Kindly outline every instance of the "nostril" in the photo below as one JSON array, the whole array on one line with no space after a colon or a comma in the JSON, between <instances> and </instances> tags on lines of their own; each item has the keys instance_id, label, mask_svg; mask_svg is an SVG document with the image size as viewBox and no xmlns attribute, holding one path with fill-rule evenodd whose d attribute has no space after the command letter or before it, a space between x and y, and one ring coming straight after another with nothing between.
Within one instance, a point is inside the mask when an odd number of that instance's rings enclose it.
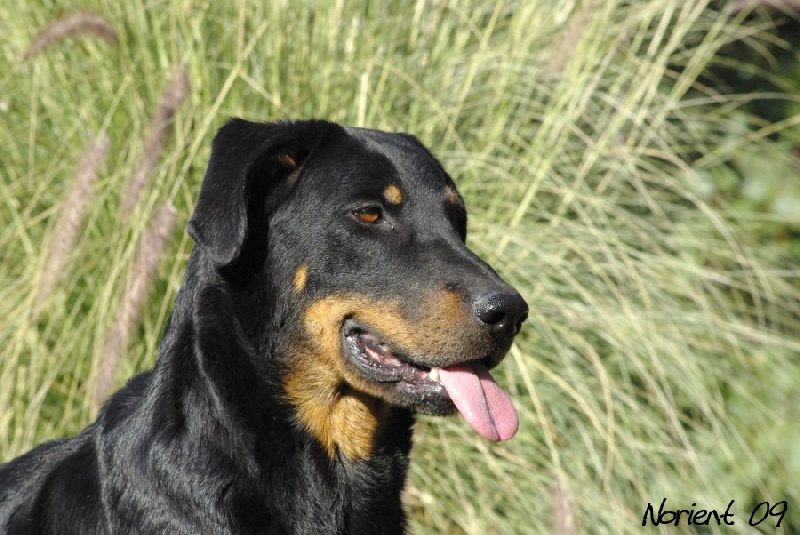
<instances>
[{"instance_id":1,"label":"nostril","mask_svg":"<svg viewBox=\"0 0 800 535\"><path fill-rule=\"evenodd\" d=\"M492 308L489 308L478 311L478 318L483 322L489 325L496 325L502 322L506 319L506 314L501 310Z\"/></svg>"},{"instance_id":2,"label":"nostril","mask_svg":"<svg viewBox=\"0 0 800 535\"><path fill-rule=\"evenodd\" d=\"M513 334L517 334L522 323L527 316L528 305L517 293L486 293L478 297L474 303L476 317L487 326L492 333L498 335L507 333L513 329Z\"/></svg>"},{"instance_id":3,"label":"nostril","mask_svg":"<svg viewBox=\"0 0 800 535\"><path fill-rule=\"evenodd\" d=\"M519 298L521 302L521 308L519 309L519 313L514 324L515 331L515 335L519 333L521 329L522 325L528 318L528 304L520 296Z\"/></svg>"},{"instance_id":4,"label":"nostril","mask_svg":"<svg viewBox=\"0 0 800 535\"><path fill-rule=\"evenodd\" d=\"M519 333L521 329L522 325L523 322L527 320L528 316L528 312L525 312L517 319L515 327L515 335Z\"/></svg>"}]
</instances>

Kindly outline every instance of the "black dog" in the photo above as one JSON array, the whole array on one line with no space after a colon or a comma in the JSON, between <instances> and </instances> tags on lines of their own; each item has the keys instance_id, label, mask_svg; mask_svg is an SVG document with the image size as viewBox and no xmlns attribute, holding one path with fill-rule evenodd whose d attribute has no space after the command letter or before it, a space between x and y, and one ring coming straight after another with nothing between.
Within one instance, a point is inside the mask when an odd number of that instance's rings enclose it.
<instances>
[{"instance_id":1,"label":"black dog","mask_svg":"<svg viewBox=\"0 0 800 535\"><path fill-rule=\"evenodd\" d=\"M481 435L497 441L512 437L519 425L513 405L487 372L503 358L528 311L525 301L464 245L467 213L451 179L430 153L412 136L345 127L321 121L263 124L234 120L219 131L189 230L196 244L153 370L134 378L107 402L97 421L74 438L49 442L0 468L0 531L9 533L234 534L257 533L401 533L407 524L400 499L406 476L414 413L448 415L458 410Z\"/></svg>"}]
</instances>

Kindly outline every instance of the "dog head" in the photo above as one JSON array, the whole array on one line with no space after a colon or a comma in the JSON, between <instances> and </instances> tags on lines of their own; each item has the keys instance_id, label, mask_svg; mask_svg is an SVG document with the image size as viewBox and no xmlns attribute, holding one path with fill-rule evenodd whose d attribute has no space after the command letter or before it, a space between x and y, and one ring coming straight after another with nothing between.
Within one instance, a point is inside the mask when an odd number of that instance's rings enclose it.
<instances>
[{"instance_id":1,"label":"dog head","mask_svg":"<svg viewBox=\"0 0 800 535\"><path fill-rule=\"evenodd\" d=\"M383 416L395 406L424 414L445 415L458 410L481 435L494 440L510 439L519 425L512 404L487 371L501 361L527 315L527 304L496 272L466 247L466 210L453 182L432 154L412 136L345 127L322 121L258 124L235 119L220 130L214 141L210 163L188 230L202 253L224 279L263 281L272 300L270 313L281 318L263 318L264 325L281 325L280 331L264 334L275 339L284 392L300 423L333 454L338 449L352 457L367 456Z\"/></svg>"}]
</instances>

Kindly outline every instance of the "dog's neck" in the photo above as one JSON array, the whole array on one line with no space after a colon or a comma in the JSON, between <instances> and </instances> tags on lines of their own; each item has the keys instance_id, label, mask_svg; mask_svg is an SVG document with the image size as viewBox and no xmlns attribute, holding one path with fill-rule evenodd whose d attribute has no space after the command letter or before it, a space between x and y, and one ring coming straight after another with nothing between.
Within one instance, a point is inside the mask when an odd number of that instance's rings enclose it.
<instances>
[{"instance_id":1,"label":"dog's neck","mask_svg":"<svg viewBox=\"0 0 800 535\"><path fill-rule=\"evenodd\" d=\"M185 281L176 299L175 311L184 311L182 316L172 315L162 343L161 353L172 357L159 359L153 374L148 403L160 404L154 412L162 421L152 423L169 431L170 436L186 436L187 444L202 444L205 451L196 453L200 466L204 457L224 452L242 475L236 481L210 482L208 492L224 492L229 499L246 499L248 506L285 507L309 488L325 488L319 507L352 527L377 515L397 516L399 526L404 524L400 495L405 483L414 417L408 410L388 409L380 443L373 446L369 455L352 458L336 447L332 456L330 445L321 443L318 436L300 422L295 408L285 399L280 378L277 372L280 355L259 353L263 351L276 351L275 347L265 347L251 334L254 321L263 321L266 328L273 322L257 316L264 311L234 310L233 302L243 302L236 288L232 288L202 267L186 271L194 274ZM265 496L275 496L274 485L280 485L283 505L258 503ZM373 489L382 489L384 494L377 497ZM191 300L191 306L180 306L185 300ZM186 382L187 376L196 378L193 383ZM193 254L190 262L199 262Z\"/></svg>"}]
</instances>

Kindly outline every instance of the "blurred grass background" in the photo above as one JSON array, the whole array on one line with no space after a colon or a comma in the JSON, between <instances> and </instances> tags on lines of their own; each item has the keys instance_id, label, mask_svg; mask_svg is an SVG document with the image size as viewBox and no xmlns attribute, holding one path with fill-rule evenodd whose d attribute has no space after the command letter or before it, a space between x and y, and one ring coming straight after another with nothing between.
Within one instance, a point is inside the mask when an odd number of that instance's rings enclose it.
<instances>
[{"instance_id":1,"label":"blurred grass background","mask_svg":"<svg viewBox=\"0 0 800 535\"><path fill-rule=\"evenodd\" d=\"M174 0L34 2L0 4L0 316L0 460L7 460L45 439L75 433L94 418L92 397L118 309L142 269L136 258L151 221L166 202L176 205L177 223L146 292L114 384L151 365L192 244L183 229L198 191L214 130L234 115L257 120L319 117L348 124L414 133L433 149L456 180L471 212L469 244L522 292L532 307L530 318L498 376L516 401L522 426L515 440L498 445L484 442L459 419L425 419L418 424L407 501L413 533L638 533L647 503L723 509L735 499L736 525L719 532L773 533L776 518L750 529L746 520L758 502L788 500L789 510L780 532L800 531L800 280L800 92L797 17L780 9L731 9L743 3L675 0L445 1L387 2L371 0L324 2ZM40 297L58 228L82 154L97 136L107 136L110 146L66 257L59 265L56 288ZM182 67L192 88L168 125L165 148L130 218L120 216L122 196L139 163L163 95ZM103 17L118 36L118 46L89 34L62 39L26 61L21 59L39 31L54 19L83 9Z\"/></svg>"}]
</instances>

